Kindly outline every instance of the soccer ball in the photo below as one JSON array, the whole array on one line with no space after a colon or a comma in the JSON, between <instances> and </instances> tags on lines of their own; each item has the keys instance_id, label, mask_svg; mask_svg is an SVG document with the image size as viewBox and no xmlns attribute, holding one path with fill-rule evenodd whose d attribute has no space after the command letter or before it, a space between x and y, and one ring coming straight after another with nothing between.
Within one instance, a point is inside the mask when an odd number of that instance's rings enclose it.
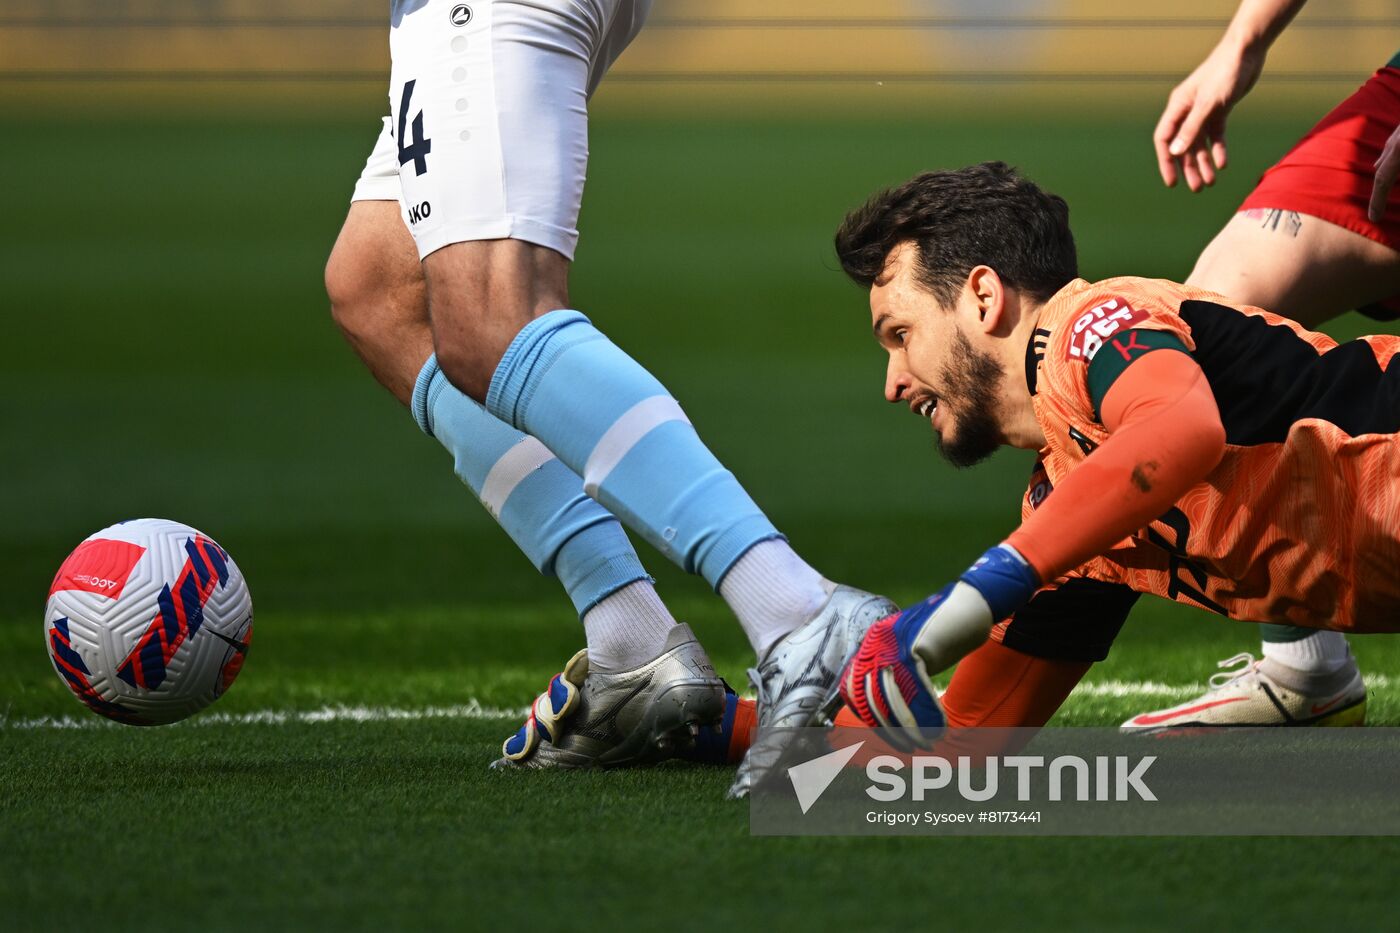
<instances>
[{"instance_id":1,"label":"soccer ball","mask_svg":"<svg viewBox=\"0 0 1400 933\"><path fill-rule=\"evenodd\" d=\"M243 576L226 551L209 537L186 525L159 519L139 519L116 524L87 538L65 559L51 585L44 623L45 643L56 671L80 701L103 716L131 725L161 725L184 719L213 702L232 684L242 666L251 639L252 604Z\"/></svg>"}]
</instances>

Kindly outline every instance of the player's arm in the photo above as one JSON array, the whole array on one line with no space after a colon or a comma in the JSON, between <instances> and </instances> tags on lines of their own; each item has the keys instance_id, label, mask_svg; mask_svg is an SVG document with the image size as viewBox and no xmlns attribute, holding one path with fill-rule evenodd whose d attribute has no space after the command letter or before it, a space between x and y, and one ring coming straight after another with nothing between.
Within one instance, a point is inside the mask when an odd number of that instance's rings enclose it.
<instances>
[{"instance_id":1,"label":"player's arm","mask_svg":"<svg viewBox=\"0 0 1400 933\"><path fill-rule=\"evenodd\" d=\"M1169 509L1190 488L1205 479L1224 455L1226 439L1217 404L1205 375L1178 338L1163 331L1129 330L1111 339L1094 358L1088 373L1089 391L1110 438L1060 481L1055 491L1006 541L1043 579L1053 579L1099 555Z\"/></svg>"},{"instance_id":2,"label":"player's arm","mask_svg":"<svg viewBox=\"0 0 1400 933\"><path fill-rule=\"evenodd\" d=\"M1214 183L1215 171L1226 166L1225 124L1230 111L1249 91L1259 78L1269 48L1304 4L1305 0L1243 0L1220 41L1204 61L1172 91L1153 135L1161 177L1168 187L1174 186L1179 175L1184 177L1191 192Z\"/></svg>"}]
</instances>

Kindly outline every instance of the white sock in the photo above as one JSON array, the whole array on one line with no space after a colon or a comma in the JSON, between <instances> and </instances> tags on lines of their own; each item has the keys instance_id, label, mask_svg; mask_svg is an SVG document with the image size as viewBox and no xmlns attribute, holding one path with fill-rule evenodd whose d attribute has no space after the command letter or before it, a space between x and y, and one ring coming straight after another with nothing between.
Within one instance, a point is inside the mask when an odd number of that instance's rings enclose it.
<instances>
[{"instance_id":1,"label":"white sock","mask_svg":"<svg viewBox=\"0 0 1400 933\"><path fill-rule=\"evenodd\" d=\"M1286 642L1263 641L1262 646L1263 656L1285 666L1301 672L1319 674L1329 674L1337 671L1349 663L1351 656L1343 633L1327 630L1319 630L1303 638Z\"/></svg>"},{"instance_id":2,"label":"white sock","mask_svg":"<svg viewBox=\"0 0 1400 933\"><path fill-rule=\"evenodd\" d=\"M647 580L638 580L610 594L586 612L583 618L590 667L610 671L621 671L636 667L656 657L663 648L668 634L676 621L660 598L651 582Z\"/></svg>"},{"instance_id":3,"label":"white sock","mask_svg":"<svg viewBox=\"0 0 1400 933\"><path fill-rule=\"evenodd\" d=\"M775 642L813 617L824 605L835 587L798 556L784 539L770 539L753 546L728 571L721 582L719 592L738 618L757 655L761 659Z\"/></svg>"}]
</instances>

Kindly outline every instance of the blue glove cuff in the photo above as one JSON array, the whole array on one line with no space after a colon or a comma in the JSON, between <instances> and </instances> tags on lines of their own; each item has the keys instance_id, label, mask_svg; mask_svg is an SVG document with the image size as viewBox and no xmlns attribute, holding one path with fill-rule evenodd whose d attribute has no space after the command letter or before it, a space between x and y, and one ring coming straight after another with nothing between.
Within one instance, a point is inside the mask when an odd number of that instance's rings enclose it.
<instances>
[{"instance_id":1,"label":"blue glove cuff","mask_svg":"<svg viewBox=\"0 0 1400 933\"><path fill-rule=\"evenodd\" d=\"M995 623L1006 619L1029 600L1042 585L1035 571L1021 555L1008 545L1001 544L989 550L960 577L961 581L975 588L989 604Z\"/></svg>"},{"instance_id":2,"label":"blue glove cuff","mask_svg":"<svg viewBox=\"0 0 1400 933\"><path fill-rule=\"evenodd\" d=\"M908 656L912 651L912 645L929 618L951 591L954 584L948 584L944 588L921 601L902 610L899 614L893 626L893 632L904 653Z\"/></svg>"}]
</instances>

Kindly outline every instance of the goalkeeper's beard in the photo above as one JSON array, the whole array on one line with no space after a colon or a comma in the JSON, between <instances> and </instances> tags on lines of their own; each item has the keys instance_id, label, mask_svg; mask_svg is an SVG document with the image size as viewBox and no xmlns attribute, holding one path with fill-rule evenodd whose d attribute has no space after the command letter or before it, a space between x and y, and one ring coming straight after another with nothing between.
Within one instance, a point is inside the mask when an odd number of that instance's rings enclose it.
<instances>
[{"instance_id":1,"label":"goalkeeper's beard","mask_svg":"<svg viewBox=\"0 0 1400 933\"><path fill-rule=\"evenodd\" d=\"M950 423L951 437L935 431L937 447L940 453L949 463L958 468L970 467L987 459L1005 442L996 416L1001 384L1005 377L1005 368L990 355L975 349L960 330L955 330L952 339L952 360L942 373L942 390L939 395L939 406L947 406Z\"/></svg>"}]
</instances>

